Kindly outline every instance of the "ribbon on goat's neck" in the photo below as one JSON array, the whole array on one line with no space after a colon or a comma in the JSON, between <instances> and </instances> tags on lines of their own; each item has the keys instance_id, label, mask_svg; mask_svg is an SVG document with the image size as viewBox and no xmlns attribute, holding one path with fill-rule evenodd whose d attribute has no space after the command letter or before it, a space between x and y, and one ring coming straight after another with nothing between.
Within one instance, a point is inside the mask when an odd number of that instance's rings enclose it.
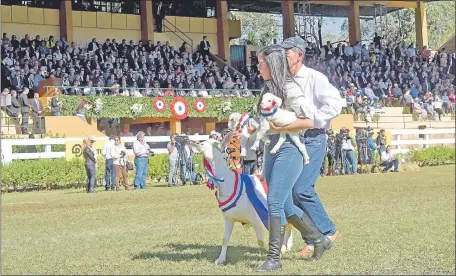
<instances>
[{"instance_id":1,"label":"ribbon on goat's neck","mask_svg":"<svg viewBox=\"0 0 456 276\"><path fill-rule=\"evenodd\" d=\"M272 104L270 106L266 107L260 109L260 115L263 117L272 117L277 111L279 107L276 102L272 102Z\"/></svg>"},{"instance_id":2,"label":"ribbon on goat's neck","mask_svg":"<svg viewBox=\"0 0 456 276\"><path fill-rule=\"evenodd\" d=\"M244 113L241 117L238 124L239 125L239 129L242 129L248 122L250 118L251 118L253 117L249 114L248 113Z\"/></svg>"},{"instance_id":3,"label":"ribbon on goat's neck","mask_svg":"<svg viewBox=\"0 0 456 276\"><path fill-rule=\"evenodd\" d=\"M219 184L224 182L224 179L216 177L212 168L210 164L207 160L208 159L204 158L203 163L205 168L206 174L207 175L209 179L207 185L206 185L209 189L214 190L215 188L220 186L221 185Z\"/></svg>"}]
</instances>

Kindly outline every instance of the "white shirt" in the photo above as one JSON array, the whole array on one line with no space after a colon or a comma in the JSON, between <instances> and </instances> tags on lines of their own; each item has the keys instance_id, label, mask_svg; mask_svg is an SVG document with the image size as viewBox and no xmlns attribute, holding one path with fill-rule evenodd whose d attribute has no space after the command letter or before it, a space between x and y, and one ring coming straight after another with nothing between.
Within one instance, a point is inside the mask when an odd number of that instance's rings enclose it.
<instances>
[{"instance_id":1,"label":"white shirt","mask_svg":"<svg viewBox=\"0 0 456 276\"><path fill-rule=\"evenodd\" d=\"M348 150L354 150L354 147L352 143L351 139L346 139L348 140L344 140L342 145L342 149L347 151Z\"/></svg>"},{"instance_id":2,"label":"white shirt","mask_svg":"<svg viewBox=\"0 0 456 276\"><path fill-rule=\"evenodd\" d=\"M112 153L113 148L115 144L113 140L110 140L104 144L102 151L102 155L107 159L111 159L113 158Z\"/></svg>"},{"instance_id":3,"label":"white shirt","mask_svg":"<svg viewBox=\"0 0 456 276\"><path fill-rule=\"evenodd\" d=\"M391 161L394 160L393 155L390 151L390 153L388 153L385 151L383 151L381 155L381 161L383 162L387 161Z\"/></svg>"},{"instance_id":4,"label":"white shirt","mask_svg":"<svg viewBox=\"0 0 456 276\"><path fill-rule=\"evenodd\" d=\"M342 109L342 99L338 90L330 84L327 77L321 73L313 69L307 67L303 65L294 78L300 87L309 109L309 115L305 114L314 122L314 128L323 128L328 129L330 125L330 120L339 115ZM311 113L313 117L309 117Z\"/></svg>"},{"instance_id":5,"label":"white shirt","mask_svg":"<svg viewBox=\"0 0 456 276\"><path fill-rule=\"evenodd\" d=\"M138 140L135 140L133 144L133 151L136 157L146 157L148 156L150 147L149 146L146 142L142 143Z\"/></svg>"}]
</instances>

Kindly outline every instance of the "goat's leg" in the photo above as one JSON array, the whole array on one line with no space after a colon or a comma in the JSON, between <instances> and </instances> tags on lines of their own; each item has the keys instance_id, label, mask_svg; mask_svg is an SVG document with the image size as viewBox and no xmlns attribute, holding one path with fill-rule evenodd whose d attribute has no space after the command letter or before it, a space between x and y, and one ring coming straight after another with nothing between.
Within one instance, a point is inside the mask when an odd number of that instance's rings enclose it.
<instances>
[{"instance_id":1,"label":"goat's leg","mask_svg":"<svg viewBox=\"0 0 456 276\"><path fill-rule=\"evenodd\" d=\"M243 131L247 128L245 126L244 129L243 128L242 133L240 141L241 153L241 157L245 157L247 155L247 151L246 147L248 139L249 139L250 135L248 132L249 131Z\"/></svg>"},{"instance_id":2,"label":"goat's leg","mask_svg":"<svg viewBox=\"0 0 456 276\"><path fill-rule=\"evenodd\" d=\"M266 230L260 218L252 206L246 213L246 216L253 228L254 228L257 239L257 244L258 242L259 247L267 251L268 251L268 240L265 234Z\"/></svg>"},{"instance_id":3,"label":"goat's leg","mask_svg":"<svg viewBox=\"0 0 456 276\"><path fill-rule=\"evenodd\" d=\"M291 139L295 144L298 148L302 154L303 156L305 166L306 165L308 165L310 161L310 159L305 146L303 143L302 144L299 138L299 134L290 134Z\"/></svg>"},{"instance_id":4,"label":"goat's leg","mask_svg":"<svg viewBox=\"0 0 456 276\"><path fill-rule=\"evenodd\" d=\"M282 144L286 141L286 133L280 133L280 137L279 137L278 141L274 147L270 152L271 155L275 155L280 148Z\"/></svg>"},{"instance_id":5,"label":"goat's leg","mask_svg":"<svg viewBox=\"0 0 456 276\"><path fill-rule=\"evenodd\" d=\"M283 254L287 251L291 250L291 249L293 245L293 235L292 228L291 224L287 224L285 228L285 232L284 239L281 250L282 255Z\"/></svg>"},{"instance_id":6,"label":"goat's leg","mask_svg":"<svg viewBox=\"0 0 456 276\"><path fill-rule=\"evenodd\" d=\"M269 128L269 124L265 118L261 118L260 121L260 126L258 130L257 129L256 137L255 141L251 148L251 150L257 151L256 150L258 149L260 142L260 140L266 137L266 133L267 133L270 127Z\"/></svg>"},{"instance_id":7,"label":"goat's leg","mask_svg":"<svg viewBox=\"0 0 456 276\"><path fill-rule=\"evenodd\" d=\"M214 262L217 264L224 264L226 260L227 249L234 224L234 221L230 219L225 217L225 228L222 246L222 249L219 258Z\"/></svg>"}]
</instances>

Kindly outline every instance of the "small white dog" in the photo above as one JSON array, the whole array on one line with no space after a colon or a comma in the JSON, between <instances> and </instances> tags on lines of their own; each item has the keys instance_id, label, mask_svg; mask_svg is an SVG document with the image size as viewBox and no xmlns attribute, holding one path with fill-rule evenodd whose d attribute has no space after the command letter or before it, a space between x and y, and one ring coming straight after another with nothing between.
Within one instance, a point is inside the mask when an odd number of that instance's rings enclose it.
<instances>
[{"instance_id":1,"label":"small white dog","mask_svg":"<svg viewBox=\"0 0 456 276\"><path fill-rule=\"evenodd\" d=\"M256 134L255 144L250 148L253 150L257 150L261 139L265 140L265 144L269 144L271 142L265 137L270 128L268 121L269 120L275 125L280 127L288 125L297 119L295 113L279 108L282 104L282 100L278 97L270 93L263 94L263 97L260 106L261 111L259 128ZM309 164L309 157L305 145L301 143L299 136L299 132L281 132L278 142L270 152L272 155L276 154L278 150L286 140L286 135L287 133L300 151L302 153L305 165Z\"/></svg>"}]
</instances>

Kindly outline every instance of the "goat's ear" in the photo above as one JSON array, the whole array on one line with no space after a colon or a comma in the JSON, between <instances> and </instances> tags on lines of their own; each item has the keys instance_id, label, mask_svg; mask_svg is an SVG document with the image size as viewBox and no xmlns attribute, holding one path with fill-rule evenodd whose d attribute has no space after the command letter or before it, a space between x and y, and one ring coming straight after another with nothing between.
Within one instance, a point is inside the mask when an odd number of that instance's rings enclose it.
<instances>
[{"instance_id":1,"label":"goat's ear","mask_svg":"<svg viewBox=\"0 0 456 276\"><path fill-rule=\"evenodd\" d=\"M274 103L275 101L279 108L280 106L281 108L282 103L282 99L279 97L275 96L274 99Z\"/></svg>"}]
</instances>

